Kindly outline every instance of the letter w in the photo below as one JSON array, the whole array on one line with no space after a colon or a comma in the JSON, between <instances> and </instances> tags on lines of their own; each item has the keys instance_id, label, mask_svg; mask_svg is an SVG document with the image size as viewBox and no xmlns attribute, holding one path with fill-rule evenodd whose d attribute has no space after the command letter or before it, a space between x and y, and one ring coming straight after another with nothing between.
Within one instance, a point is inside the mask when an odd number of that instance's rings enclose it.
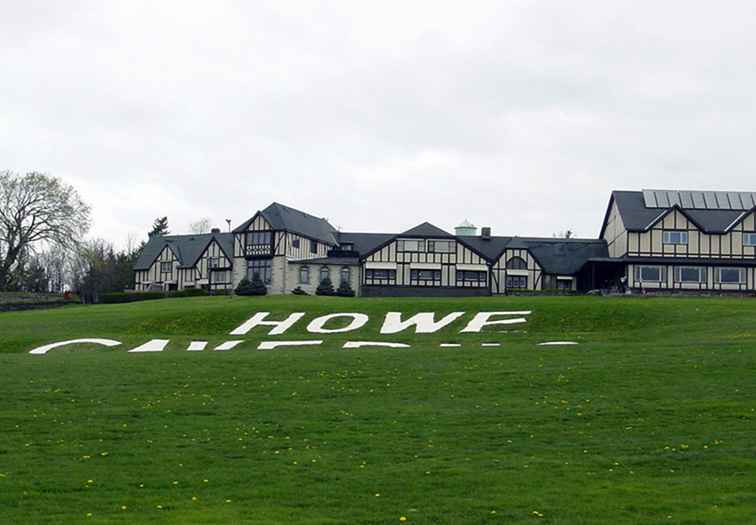
<instances>
[{"instance_id":1,"label":"letter w","mask_svg":"<svg viewBox=\"0 0 756 525\"><path fill-rule=\"evenodd\" d=\"M271 326L275 327L269 332L269 335L278 335L282 334L305 315L305 313L293 313L288 318L283 321L264 321L269 314L269 312L258 312L251 318L231 332L230 335L245 335L256 326Z\"/></svg>"},{"instance_id":2,"label":"letter w","mask_svg":"<svg viewBox=\"0 0 756 525\"><path fill-rule=\"evenodd\" d=\"M446 316L439 321L435 321L435 312L423 312L416 314L405 321L401 321L401 312L388 312L380 332L382 334L395 334L415 325L415 333L434 333L453 322L464 314L464 312L454 312Z\"/></svg>"}]
</instances>

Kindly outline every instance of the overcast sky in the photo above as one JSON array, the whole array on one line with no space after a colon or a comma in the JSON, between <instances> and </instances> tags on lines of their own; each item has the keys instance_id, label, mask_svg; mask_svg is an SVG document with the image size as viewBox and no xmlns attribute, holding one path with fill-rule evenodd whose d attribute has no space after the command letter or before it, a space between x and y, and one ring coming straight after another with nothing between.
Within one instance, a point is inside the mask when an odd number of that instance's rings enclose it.
<instances>
[{"instance_id":1,"label":"overcast sky","mask_svg":"<svg viewBox=\"0 0 756 525\"><path fill-rule=\"evenodd\" d=\"M226 217L236 226L274 200L327 218L346 231L403 231L426 219L448 230L466 218L501 235L547 235L571 227L580 237L596 237L611 189L722 189L755 191L756 87L756 4L749 0L716 2L658 1L321 2L56 1L0 0L0 169L48 172L76 186L93 208L93 234L123 245L129 236L144 237L155 217L167 215L173 232L185 232L190 222L205 216L224 229Z\"/></svg>"}]
</instances>

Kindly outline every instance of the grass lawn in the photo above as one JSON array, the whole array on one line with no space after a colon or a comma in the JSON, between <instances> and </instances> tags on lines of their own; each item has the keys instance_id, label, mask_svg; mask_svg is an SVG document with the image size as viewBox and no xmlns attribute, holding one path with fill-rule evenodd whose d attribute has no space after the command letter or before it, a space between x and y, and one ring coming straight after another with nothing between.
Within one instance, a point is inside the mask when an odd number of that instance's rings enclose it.
<instances>
[{"instance_id":1,"label":"grass lawn","mask_svg":"<svg viewBox=\"0 0 756 525\"><path fill-rule=\"evenodd\" d=\"M0 314L0 523L219 523L399 524L462 523L599 524L747 524L756 522L756 301L747 299L544 297L437 299L344 299L289 296L254 299L225 297L178 299ZM468 313L438 334L378 335L386 311ZM363 312L371 321L359 332L317 336L304 329L315 316L337 312ZM294 311L308 314L283 336L269 336L262 326L240 338L227 334L258 310L279 319ZM459 334L475 312L501 310L533 310L525 325L491 327L478 334ZM116 349L85 347L56 349L41 357L27 354L34 346L81 337L106 337L124 342ZM260 340L325 339L324 346L256 351ZM343 350L346 340L388 341L412 344L410 349L367 348ZM125 352L153 338L172 340L165 352L136 354ZM235 338L246 341L229 352L214 352L213 346ZM204 352L185 352L190 340L207 340L211 345ZM578 341L577 347L543 347L535 343L558 340ZM462 344L459 348L439 348L441 342ZM500 342L501 347L482 347L481 342Z\"/></svg>"}]
</instances>

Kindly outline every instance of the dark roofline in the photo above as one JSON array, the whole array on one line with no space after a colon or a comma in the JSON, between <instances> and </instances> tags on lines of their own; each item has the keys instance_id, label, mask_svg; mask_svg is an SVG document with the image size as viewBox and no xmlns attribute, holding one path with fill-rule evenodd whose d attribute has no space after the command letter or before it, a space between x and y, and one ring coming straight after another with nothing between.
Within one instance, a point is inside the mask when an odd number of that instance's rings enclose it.
<instances>
[{"instance_id":1,"label":"dark roofline","mask_svg":"<svg viewBox=\"0 0 756 525\"><path fill-rule=\"evenodd\" d=\"M224 235L224 233L210 233L210 236L207 242L204 246L199 252L195 260L188 264L180 266L182 268L194 268L199 260L206 251L212 242L217 242L220 249L229 261L233 261L233 257L229 256L229 255L224 248L222 243L216 240L216 235ZM191 235L187 235L187 237L191 237ZM232 235L231 232L227 234Z\"/></svg>"}]
</instances>

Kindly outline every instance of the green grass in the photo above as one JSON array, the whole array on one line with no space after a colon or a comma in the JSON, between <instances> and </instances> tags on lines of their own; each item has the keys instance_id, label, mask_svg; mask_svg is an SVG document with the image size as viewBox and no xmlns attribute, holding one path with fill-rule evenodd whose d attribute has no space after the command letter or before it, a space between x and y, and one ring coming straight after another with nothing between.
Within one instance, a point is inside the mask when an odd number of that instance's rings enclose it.
<instances>
[{"instance_id":1,"label":"green grass","mask_svg":"<svg viewBox=\"0 0 756 525\"><path fill-rule=\"evenodd\" d=\"M756 301L740 299L550 297L370 300L304 297L233 298L219 296L0 314L0 523L401 523L436 523L663 524L754 523L756 514ZM371 321L361 333L326 335L324 347L255 351L260 340L313 338L304 328L315 315L342 311L369 313ZM285 336L268 337L265 329L256 328L237 349L227 352L185 352L189 340L208 340L211 346L233 338L226 334L256 311L271 311L273 317L300 310L309 315ZM385 311L469 312L440 334L378 336ZM474 312L532 308L527 324L504 333L458 334ZM30 349L41 344L78 337L106 337L124 341L121 348L58 349L45 356L28 355ZM408 342L412 349L340 349L350 339ZM154 337L172 340L164 353L130 354L125 351ZM576 347L538 347L537 341L578 340ZM462 342L462 348L438 348L440 342ZM481 342L500 341L500 348L481 348Z\"/></svg>"}]
</instances>

